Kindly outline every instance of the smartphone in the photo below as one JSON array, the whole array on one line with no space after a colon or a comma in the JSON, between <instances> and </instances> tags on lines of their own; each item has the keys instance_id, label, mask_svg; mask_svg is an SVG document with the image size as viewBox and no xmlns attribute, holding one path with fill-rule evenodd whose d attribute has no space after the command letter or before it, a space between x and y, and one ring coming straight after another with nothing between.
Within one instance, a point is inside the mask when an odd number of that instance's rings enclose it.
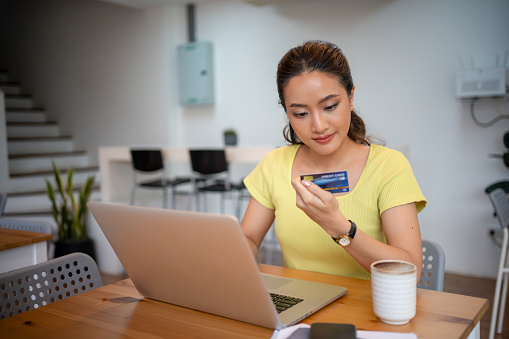
<instances>
[{"instance_id":1,"label":"smartphone","mask_svg":"<svg viewBox=\"0 0 509 339\"><path fill-rule=\"evenodd\" d=\"M332 323L312 323L310 329L310 339L356 339L356 326L352 324Z\"/></svg>"}]
</instances>

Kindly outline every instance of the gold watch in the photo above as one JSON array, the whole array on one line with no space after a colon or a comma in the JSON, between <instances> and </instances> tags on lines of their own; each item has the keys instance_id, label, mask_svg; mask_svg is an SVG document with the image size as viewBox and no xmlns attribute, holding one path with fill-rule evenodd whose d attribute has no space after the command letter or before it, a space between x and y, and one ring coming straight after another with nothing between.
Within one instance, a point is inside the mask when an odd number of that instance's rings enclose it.
<instances>
[{"instance_id":1,"label":"gold watch","mask_svg":"<svg viewBox=\"0 0 509 339\"><path fill-rule=\"evenodd\" d=\"M350 230L347 234L341 235L337 238L331 237L336 243L344 247L350 245L354 238L356 233L356 229L357 229L356 225L353 221L349 220L347 220L351 223L351 227Z\"/></svg>"}]
</instances>

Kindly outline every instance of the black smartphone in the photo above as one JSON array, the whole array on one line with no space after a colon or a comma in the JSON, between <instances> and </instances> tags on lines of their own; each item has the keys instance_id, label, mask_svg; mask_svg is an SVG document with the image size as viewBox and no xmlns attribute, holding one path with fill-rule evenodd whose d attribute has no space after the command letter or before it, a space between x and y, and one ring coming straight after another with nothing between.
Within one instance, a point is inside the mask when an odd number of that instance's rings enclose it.
<instances>
[{"instance_id":1,"label":"black smartphone","mask_svg":"<svg viewBox=\"0 0 509 339\"><path fill-rule=\"evenodd\" d=\"M312 339L356 339L356 326L352 324L332 323L311 323L309 338Z\"/></svg>"}]
</instances>

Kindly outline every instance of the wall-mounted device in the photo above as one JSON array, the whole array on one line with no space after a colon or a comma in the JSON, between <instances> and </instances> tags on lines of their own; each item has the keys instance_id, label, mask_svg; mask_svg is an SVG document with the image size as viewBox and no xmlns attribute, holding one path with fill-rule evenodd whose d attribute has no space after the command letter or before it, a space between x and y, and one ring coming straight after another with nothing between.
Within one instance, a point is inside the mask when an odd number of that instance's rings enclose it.
<instances>
[{"instance_id":1,"label":"wall-mounted device","mask_svg":"<svg viewBox=\"0 0 509 339\"><path fill-rule=\"evenodd\" d=\"M190 43L178 46L179 91L180 97L180 104L186 106L191 106L210 105L214 103L214 85L213 62L213 54L212 43L208 42L190 42Z\"/></svg>"},{"instance_id":2,"label":"wall-mounted device","mask_svg":"<svg viewBox=\"0 0 509 339\"><path fill-rule=\"evenodd\" d=\"M506 85L506 66L500 66L498 67L468 68L459 70L456 79L456 97L463 99L468 99L488 97L505 97L507 92Z\"/></svg>"},{"instance_id":3,"label":"wall-mounted device","mask_svg":"<svg viewBox=\"0 0 509 339\"><path fill-rule=\"evenodd\" d=\"M188 43L177 47L178 53L178 71L180 104L184 106L201 106L214 104L214 85L213 62L213 47L211 42L197 42L195 35L196 28L195 25L195 4L187 4L188 35Z\"/></svg>"}]
</instances>

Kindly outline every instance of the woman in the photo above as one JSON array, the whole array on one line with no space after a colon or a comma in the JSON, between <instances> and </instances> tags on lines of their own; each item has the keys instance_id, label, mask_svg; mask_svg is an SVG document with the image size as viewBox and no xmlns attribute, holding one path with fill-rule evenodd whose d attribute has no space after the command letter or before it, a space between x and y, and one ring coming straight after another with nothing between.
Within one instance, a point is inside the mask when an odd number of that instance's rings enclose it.
<instances>
[{"instance_id":1,"label":"woman","mask_svg":"<svg viewBox=\"0 0 509 339\"><path fill-rule=\"evenodd\" d=\"M409 163L401 153L371 143L367 137L363 120L353 111L354 86L347 60L337 45L320 41L310 41L290 50L280 61L277 72L277 83L280 101L287 115L288 123L284 132L285 138L291 145L272 150L244 181L252 197L242 221L242 228L255 256L264 237L274 220L276 233L287 267L365 279L370 279L370 265L375 261L385 259L399 259L414 263L418 268L422 267L422 245L417 215L427 203L419 188ZM301 180L302 174L346 171L349 192L331 193L307 180Z\"/></svg>"}]
</instances>

